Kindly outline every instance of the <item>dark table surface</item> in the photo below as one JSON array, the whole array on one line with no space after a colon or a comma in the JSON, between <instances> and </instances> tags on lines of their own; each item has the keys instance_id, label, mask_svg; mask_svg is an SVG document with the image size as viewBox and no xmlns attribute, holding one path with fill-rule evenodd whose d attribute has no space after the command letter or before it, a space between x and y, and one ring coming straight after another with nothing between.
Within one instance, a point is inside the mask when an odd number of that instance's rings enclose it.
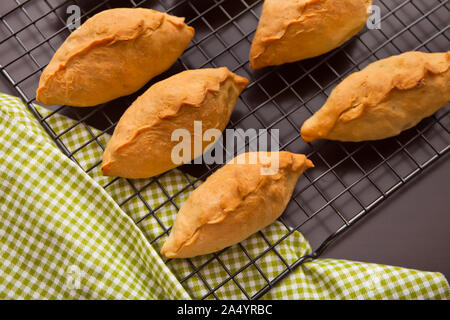
<instances>
[{"instance_id":1,"label":"dark table surface","mask_svg":"<svg viewBox=\"0 0 450 320\"><path fill-rule=\"evenodd\" d=\"M449 231L450 221L450 154L446 154L396 192L373 210L362 220L328 247L321 257L337 258L399 266L423 270L440 272L450 279L450 235ZM0 92L15 94L14 89L4 78L0 76Z\"/></svg>"}]
</instances>

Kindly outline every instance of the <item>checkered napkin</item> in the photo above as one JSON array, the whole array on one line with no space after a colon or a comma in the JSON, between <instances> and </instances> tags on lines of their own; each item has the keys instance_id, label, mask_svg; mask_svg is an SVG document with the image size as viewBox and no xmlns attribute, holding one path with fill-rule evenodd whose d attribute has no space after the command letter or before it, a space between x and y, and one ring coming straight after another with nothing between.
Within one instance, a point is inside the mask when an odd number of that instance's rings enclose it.
<instances>
[{"instance_id":1,"label":"checkered napkin","mask_svg":"<svg viewBox=\"0 0 450 320\"><path fill-rule=\"evenodd\" d=\"M19 100L5 95L0 96L0 299L15 298L81 299L86 298L133 298L164 299L190 298L186 292L133 222L98 184L87 176L75 163L62 154Z\"/></svg>"},{"instance_id":2,"label":"checkered napkin","mask_svg":"<svg viewBox=\"0 0 450 320\"><path fill-rule=\"evenodd\" d=\"M57 114L48 117L47 122L72 154L72 161L61 153L19 99L0 93L0 240L0 252L2 260L0 267L0 298L190 298L244 299L254 295L301 257L311 252L310 246L299 232L288 235L285 225L276 222L242 242L219 253L188 259L174 259L163 262L157 253L167 237L166 229L172 225L178 208L197 184L193 178L177 170L170 171L156 179L129 180L102 176L99 164L104 146L110 137L106 134ZM264 299L445 299L450 297L448 283L442 274L395 267L332 259L317 259L303 263L265 295ZM42 116L48 115L50 111L37 107ZM274 251L269 249L276 244Z\"/></svg>"}]
</instances>

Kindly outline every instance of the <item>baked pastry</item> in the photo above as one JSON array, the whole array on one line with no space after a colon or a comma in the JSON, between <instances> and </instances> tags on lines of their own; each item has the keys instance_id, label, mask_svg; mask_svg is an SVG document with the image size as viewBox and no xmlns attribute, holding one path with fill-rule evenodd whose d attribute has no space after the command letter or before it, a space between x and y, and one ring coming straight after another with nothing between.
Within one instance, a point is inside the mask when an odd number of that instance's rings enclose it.
<instances>
[{"instance_id":1,"label":"baked pastry","mask_svg":"<svg viewBox=\"0 0 450 320\"><path fill-rule=\"evenodd\" d=\"M172 133L177 129L186 129L190 134L191 156L189 161L200 155L194 149L194 121L202 121L202 131L213 129L224 130L229 120L239 95L248 84L248 80L231 72L227 68L189 70L182 72L155 84L137 99L125 112L118 123L103 155L102 171L104 175L132 178L143 178L155 176L180 165L173 163L171 155L172 151L179 141L171 141ZM202 141L202 153L212 141Z\"/></svg>"},{"instance_id":2,"label":"baked pastry","mask_svg":"<svg viewBox=\"0 0 450 320\"><path fill-rule=\"evenodd\" d=\"M430 116L450 101L450 52L438 53L407 52L400 55L394 56L372 63L364 69L349 76L345 79L333 90L324 106L305 122L301 129L302 139L308 142L318 139L326 139L352 142L383 139L397 135L401 132L414 126L424 118Z\"/></svg>"},{"instance_id":3,"label":"baked pastry","mask_svg":"<svg viewBox=\"0 0 450 320\"><path fill-rule=\"evenodd\" d=\"M102 11L86 21L82 26L71 34L56 52L50 62L42 73L37 91L37 100L45 105L62 104L81 107L97 105L135 92L151 79L169 68L188 46L194 34L194 29L183 23L184 19L149 9L137 8L119 8Z\"/></svg>"},{"instance_id":4,"label":"baked pastry","mask_svg":"<svg viewBox=\"0 0 450 320\"><path fill-rule=\"evenodd\" d=\"M192 192L180 209L168 238L161 250L161 254L168 258L186 258L211 253L240 242L259 230L267 226L280 216L288 204L299 176L308 168L313 167L313 163L303 155L283 151L270 153L266 152L254 152L241 154L207 178L205 182Z\"/></svg>"},{"instance_id":5,"label":"baked pastry","mask_svg":"<svg viewBox=\"0 0 450 320\"><path fill-rule=\"evenodd\" d=\"M253 41L250 52L250 66L254 69L287 63L318 56L330 51L346 42L363 28L369 16L369 9L373 0L265 0L260 20Z\"/></svg>"}]
</instances>

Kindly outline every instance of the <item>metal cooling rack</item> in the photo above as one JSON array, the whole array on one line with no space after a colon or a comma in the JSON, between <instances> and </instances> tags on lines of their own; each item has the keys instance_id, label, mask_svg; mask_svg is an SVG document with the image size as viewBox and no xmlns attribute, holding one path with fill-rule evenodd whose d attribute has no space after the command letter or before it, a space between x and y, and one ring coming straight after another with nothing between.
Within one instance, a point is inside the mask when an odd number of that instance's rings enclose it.
<instances>
[{"instance_id":1,"label":"metal cooling rack","mask_svg":"<svg viewBox=\"0 0 450 320\"><path fill-rule=\"evenodd\" d=\"M262 6L262 0L188 0L148 1L120 0L92 1L33 0L19 1L2 1L0 12L0 53L1 71L46 130L66 155L76 162L74 155L90 143L97 143L104 148L99 139L105 133L112 133L114 126L127 106L152 83L185 69L224 66L250 80L250 84L240 97L228 128L280 129L280 149L307 154L317 167L307 171L299 181L291 201L280 220L286 228L285 236L272 244L260 233L268 248L257 257L251 257L243 246L239 246L250 261L232 274L225 266L217 253L197 267L188 259L192 272L179 281L184 282L195 275L199 278L207 290L206 298L217 298L216 291L228 281L233 281L248 299L258 299L305 260L318 257L328 245L390 195L448 151L450 144L450 127L449 106L397 137L376 142L348 143L321 141L308 144L303 142L299 133L300 124L324 103L332 88L350 73L361 69L373 61L409 50L432 52L449 50L449 0L403 1L374 0L374 4L380 6L382 18L380 30L363 30L352 40L332 52L317 58L255 72L249 68L248 53ZM82 21L100 11L115 7L146 7L186 17L186 22L196 29L196 34L189 48L170 70L158 77L137 93L94 108L74 108L57 105L49 115L43 116L34 107L35 93L41 72L55 51L68 35L66 7L72 4L78 5L82 12ZM157 211L166 204L178 207L174 200L179 194L207 177L217 166L186 165L182 167L187 183L183 189L172 195L167 191L156 176L148 185L138 187L128 180L135 193L131 197L138 197L149 212L137 224L146 219L156 219L164 232L150 242L155 242L171 229L157 217ZM91 125L102 130L98 135L91 132L92 137L75 150L70 150L60 138L75 126L56 134L48 121L56 112L68 115L87 128ZM314 253L289 264L277 249L279 243L298 229L311 243ZM237 275L251 265L255 266L266 284L257 294L248 293L239 283ZM257 266L258 259L268 252L276 253L286 270L272 280ZM213 286L202 275L202 269L215 260L225 269L229 277L220 284ZM151 183L156 183L167 198L158 208L151 208L140 194ZM85 171L89 172L100 165L100 161Z\"/></svg>"}]
</instances>

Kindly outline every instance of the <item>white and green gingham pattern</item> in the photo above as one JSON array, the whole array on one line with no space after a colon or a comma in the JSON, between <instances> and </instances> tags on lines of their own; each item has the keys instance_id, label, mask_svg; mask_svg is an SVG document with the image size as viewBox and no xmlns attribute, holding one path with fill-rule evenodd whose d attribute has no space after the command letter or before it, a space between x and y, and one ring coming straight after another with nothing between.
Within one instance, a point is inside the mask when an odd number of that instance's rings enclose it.
<instances>
[{"instance_id":1,"label":"white and green gingham pattern","mask_svg":"<svg viewBox=\"0 0 450 320\"><path fill-rule=\"evenodd\" d=\"M168 235L164 231L173 224L177 210L198 182L177 170L167 172L156 180L150 179L129 180L101 176L99 163L102 153L101 145L106 145L109 137L99 131L57 114L48 117L47 122L67 148L83 171L57 149L19 99L0 94L1 127L0 200L1 216L0 227L2 264L0 268L0 297L98 298L201 298L244 299L257 293L271 280L278 276L300 257L311 252L308 243L298 231L285 238L286 226L277 222L239 244L215 255L208 255L190 259L176 259L167 261L168 271L157 253ZM449 297L449 286L442 274L342 260L317 259L303 264L268 292L263 298L268 299L445 299ZM67 268L73 264L80 269L80 289L67 289ZM43 115L50 114L47 110L37 107ZM271 244L277 244L274 250L269 250ZM181 286L173 275L183 282ZM139 231L132 221L138 222ZM130 218L123 214L118 205Z\"/></svg>"},{"instance_id":2,"label":"white and green gingham pattern","mask_svg":"<svg viewBox=\"0 0 450 320\"><path fill-rule=\"evenodd\" d=\"M0 299L15 298L81 299L116 298L133 298L164 299L189 298L189 296L131 220L99 185L85 175L77 165L61 154L31 115L17 99L2 95L0 99L0 210Z\"/></svg>"}]
</instances>

